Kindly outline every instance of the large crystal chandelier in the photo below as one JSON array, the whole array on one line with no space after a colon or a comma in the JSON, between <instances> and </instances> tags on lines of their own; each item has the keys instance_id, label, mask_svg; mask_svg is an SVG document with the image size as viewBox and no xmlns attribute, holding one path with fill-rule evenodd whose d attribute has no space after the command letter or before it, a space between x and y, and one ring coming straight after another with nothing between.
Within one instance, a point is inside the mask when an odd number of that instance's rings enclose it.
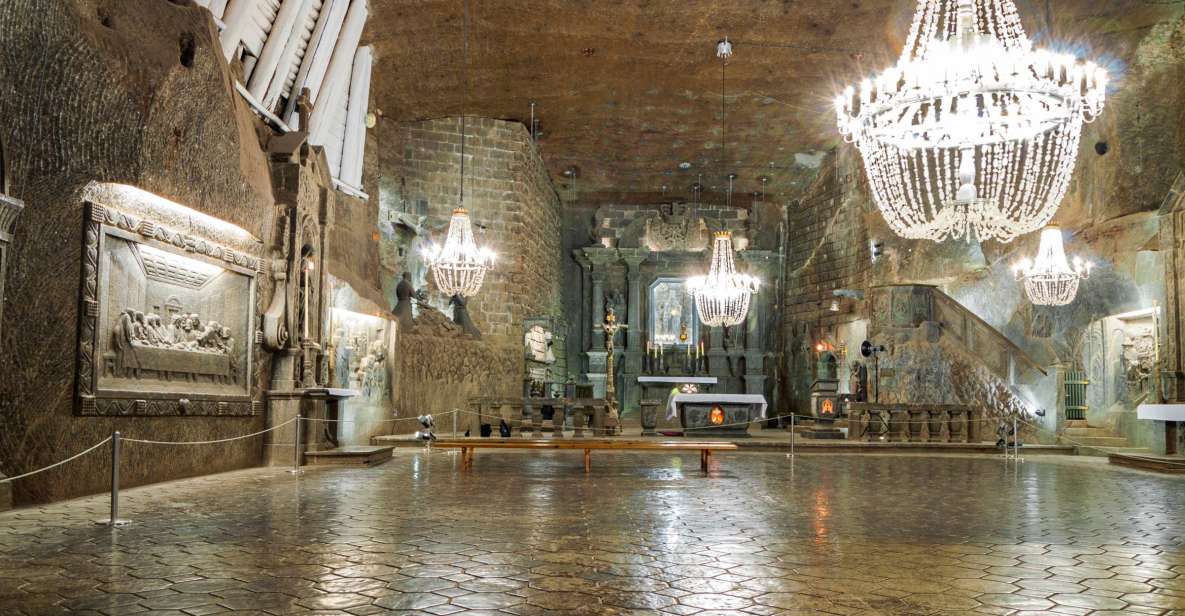
<instances>
[{"instance_id":1,"label":"large crystal chandelier","mask_svg":"<svg viewBox=\"0 0 1185 616\"><path fill-rule=\"evenodd\" d=\"M458 208L453 211L446 240L443 246L433 243L426 248L425 257L437 286L442 292L449 296L459 295L465 297L471 297L479 291L483 283L485 275L492 267L495 257L494 253L486 248L477 246L468 213L464 208Z\"/></svg>"},{"instance_id":2,"label":"large crystal chandelier","mask_svg":"<svg viewBox=\"0 0 1185 616\"><path fill-rule=\"evenodd\" d=\"M475 241L468 212L464 207L464 192L467 126L466 116L462 107L461 128L459 207L453 210L444 246L431 243L424 251L424 256L438 288L448 296L470 297L478 293L483 283L485 275L492 267L496 254L484 247L479 248ZM466 0L463 19L464 37L464 100L468 98L468 4Z\"/></svg>"},{"instance_id":3,"label":"large crystal chandelier","mask_svg":"<svg viewBox=\"0 0 1185 616\"><path fill-rule=\"evenodd\" d=\"M716 232L713 248L712 261L707 275L690 278L687 285L695 301L699 320L710 327L732 326L740 324L746 319L752 294L759 290L759 282L757 278L737 272L735 267L731 232Z\"/></svg>"},{"instance_id":4,"label":"large crystal chandelier","mask_svg":"<svg viewBox=\"0 0 1185 616\"><path fill-rule=\"evenodd\" d=\"M902 237L940 241L949 238L995 239L1004 242L1047 225L1065 194L1073 172L1083 123L1092 121L1102 112L1107 81L1105 70L1070 56L1034 49L1021 24L1013 0L920 0L903 52L897 65L847 91L835 100L840 132L861 151L873 197L890 227Z\"/></svg>"},{"instance_id":5,"label":"large crystal chandelier","mask_svg":"<svg viewBox=\"0 0 1185 616\"><path fill-rule=\"evenodd\" d=\"M690 278L687 285L695 301L700 321L710 327L733 326L741 323L746 319L752 294L758 291L759 285L758 278L736 272L731 232L722 231L714 234L712 258L707 275ZM732 45L726 38L717 45L717 55L721 60L721 160L726 160L724 154L726 141L725 68L728 58L732 56ZM735 174L728 174L727 206L731 206L732 193Z\"/></svg>"},{"instance_id":6,"label":"large crystal chandelier","mask_svg":"<svg viewBox=\"0 0 1185 616\"><path fill-rule=\"evenodd\" d=\"M1080 281L1088 277L1093 265L1076 256L1073 260L1073 266L1068 262L1064 252L1061 231L1058 227L1048 227L1041 232L1039 248L1035 261L1026 258L1019 262L1013 269L1017 279L1023 282L1026 293L1033 304L1055 306L1066 305L1073 301L1077 293Z\"/></svg>"}]
</instances>

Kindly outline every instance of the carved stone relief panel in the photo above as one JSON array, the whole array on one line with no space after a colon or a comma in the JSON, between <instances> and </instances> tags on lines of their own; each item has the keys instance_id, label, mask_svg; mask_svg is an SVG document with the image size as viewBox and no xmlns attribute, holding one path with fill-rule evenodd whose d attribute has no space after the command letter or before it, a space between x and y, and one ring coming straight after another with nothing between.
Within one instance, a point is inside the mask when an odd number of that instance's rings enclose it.
<instances>
[{"instance_id":1,"label":"carved stone relief panel","mask_svg":"<svg viewBox=\"0 0 1185 616\"><path fill-rule=\"evenodd\" d=\"M79 338L78 411L84 415L251 415L256 410L252 404L255 359L256 283L263 266L259 257L227 248L196 235L178 232L155 222L90 202L84 235L81 321Z\"/></svg>"},{"instance_id":2,"label":"carved stone relief panel","mask_svg":"<svg viewBox=\"0 0 1185 616\"><path fill-rule=\"evenodd\" d=\"M683 204L671 204L664 207L658 215L646 221L645 238L645 246L654 252L673 251L686 251L697 252L705 250L709 246L708 228L704 219L698 216L695 209Z\"/></svg>"}]
</instances>

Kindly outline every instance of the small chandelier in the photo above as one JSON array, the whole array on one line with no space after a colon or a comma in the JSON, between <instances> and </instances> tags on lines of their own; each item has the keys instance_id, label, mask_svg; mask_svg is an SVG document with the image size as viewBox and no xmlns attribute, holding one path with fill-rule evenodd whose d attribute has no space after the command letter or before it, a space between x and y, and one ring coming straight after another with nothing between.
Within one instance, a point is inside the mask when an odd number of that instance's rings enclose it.
<instances>
[{"instance_id":1,"label":"small chandelier","mask_svg":"<svg viewBox=\"0 0 1185 616\"><path fill-rule=\"evenodd\" d=\"M472 297L479 292L487 272L492 268L495 255L490 249L476 245L468 212L464 207L467 118L462 107L461 124L459 207L453 210L444 246L431 243L424 251L424 257L433 274L437 287L448 296ZM468 0L464 4L463 22L464 38L464 101L468 96Z\"/></svg>"},{"instance_id":2,"label":"small chandelier","mask_svg":"<svg viewBox=\"0 0 1185 616\"><path fill-rule=\"evenodd\" d=\"M1072 56L1034 49L1022 26L1013 0L919 0L905 48L896 66L845 91L835 102L840 132L861 151L873 198L893 231L909 239L980 238L1006 242L1047 225L1064 196L1073 172L1083 123L1094 121L1103 109L1107 78L1105 71L1093 63L1081 63Z\"/></svg>"},{"instance_id":3,"label":"small chandelier","mask_svg":"<svg viewBox=\"0 0 1185 616\"><path fill-rule=\"evenodd\" d=\"M486 274L492 267L496 255L490 250L476 245L468 212L463 208L458 208L453 211L446 240L443 246L433 243L426 248L424 254L438 288L448 296L472 297L480 290Z\"/></svg>"},{"instance_id":4,"label":"small chandelier","mask_svg":"<svg viewBox=\"0 0 1185 616\"><path fill-rule=\"evenodd\" d=\"M1073 260L1073 266L1068 262L1064 252L1061 232L1058 227L1051 226L1042 231L1038 253L1035 262L1025 258L1014 266L1013 270L1017 280L1023 281L1026 293L1033 304L1056 306L1069 304L1075 299L1080 281L1089 277L1092 264L1076 256Z\"/></svg>"},{"instance_id":5,"label":"small chandelier","mask_svg":"<svg viewBox=\"0 0 1185 616\"><path fill-rule=\"evenodd\" d=\"M713 248L713 254L708 275L690 278L686 284L694 298L700 321L709 327L732 326L742 323L746 318L752 294L757 292L760 284L757 278L737 272L735 267L731 232L716 232Z\"/></svg>"}]
</instances>

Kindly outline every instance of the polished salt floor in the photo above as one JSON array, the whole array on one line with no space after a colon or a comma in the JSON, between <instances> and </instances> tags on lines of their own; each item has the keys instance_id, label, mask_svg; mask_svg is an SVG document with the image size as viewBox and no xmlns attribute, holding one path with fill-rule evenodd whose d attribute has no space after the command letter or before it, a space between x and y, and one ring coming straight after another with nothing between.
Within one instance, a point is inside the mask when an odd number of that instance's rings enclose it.
<instances>
[{"instance_id":1,"label":"polished salt floor","mask_svg":"<svg viewBox=\"0 0 1185 616\"><path fill-rule=\"evenodd\" d=\"M993 457L848 456L761 454L721 455L709 476L699 474L697 455L599 454L589 476L582 472L579 452L479 453L473 472L459 472L455 453L398 453L394 461L373 469L312 469L296 478L278 469L258 469L125 491L124 511L134 524L114 532L91 523L105 514L106 499L94 498L0 514L0 614L375 614L1078 614L1185 614L1185 480L1107 466L1101 459L1032 456L1016 467Z\"/></svg>"}]
</instances>

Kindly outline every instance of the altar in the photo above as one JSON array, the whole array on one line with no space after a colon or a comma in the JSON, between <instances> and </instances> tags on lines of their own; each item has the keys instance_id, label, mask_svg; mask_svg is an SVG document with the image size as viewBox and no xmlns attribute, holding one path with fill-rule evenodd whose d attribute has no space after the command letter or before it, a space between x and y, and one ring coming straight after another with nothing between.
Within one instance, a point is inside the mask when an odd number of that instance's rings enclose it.
<instances>
[{"instance_id":1,"label":"altar","mask_svg":"<svg viewBox=\"0 0 1185 616\"><path fill-rule=\"evenodd\" d=\"M697 388L701 386L710 388L718 383L718 378L710 376L659 376L645 375L637 377L637 382L642 389L641 412L642 436L655 436L658 423L658 416L659 408L663 406L672 388L678 389L682 386L689 385Z\"/></svg>"},{"instance_id":2,"label":"altar","mask_svg":"<svg viewBox=\"0 0 1185 616\"><path fill-rule=\"evenodd\" d=\"M747 437L750 423L765 419L768 406L765 396L752 394L675 393L669 397L667 405L667 420L678 418L686 436L710 436Z\"/></svg>"}]
</instances>

